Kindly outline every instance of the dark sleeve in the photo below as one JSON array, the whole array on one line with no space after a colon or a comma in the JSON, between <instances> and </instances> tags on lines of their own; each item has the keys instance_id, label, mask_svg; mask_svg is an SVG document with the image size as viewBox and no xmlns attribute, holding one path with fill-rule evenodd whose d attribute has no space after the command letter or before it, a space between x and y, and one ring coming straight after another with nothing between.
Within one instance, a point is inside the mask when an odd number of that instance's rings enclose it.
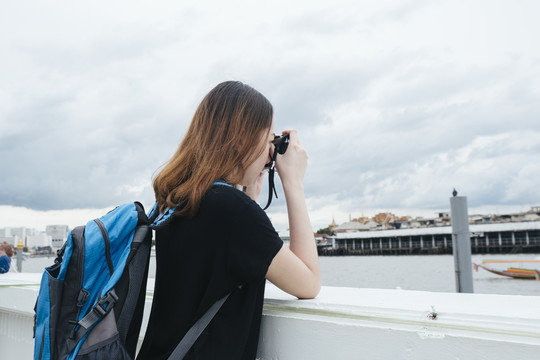
<instances>
[{"instance_id":1,"label":"dark sleeve","mask_svg":"<svg viewBox=\"0 0 540 360\"><path fill-rule=\"evenodd\" d=\"M276 255L283 245L283 242L278 235L265 212L253 201L249 200L243 207L233 221L234 225L228 248L228 267L233 279L245 284L261 280L265 277L269 266Z\"/></svg>"}]
</instances>

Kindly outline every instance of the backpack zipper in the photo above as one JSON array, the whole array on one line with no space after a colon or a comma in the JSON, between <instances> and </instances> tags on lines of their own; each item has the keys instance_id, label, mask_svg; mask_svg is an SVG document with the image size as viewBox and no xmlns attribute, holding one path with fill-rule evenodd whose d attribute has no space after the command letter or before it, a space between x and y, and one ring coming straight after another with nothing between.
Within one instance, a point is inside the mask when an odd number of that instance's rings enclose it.
<instances>
[{"instance_id":1,"label":"backpack zipper","mask_svg":"<svg viewBox=\"0 0 540 360\"><path fill-rule=\"evenodd\" d=\"M100 219L95 219L94 221L97 225L102 235L104 241L105 249L105 254L107 263L109 270L110 275L112 276L114 269L113 270L113 265L110 253L110 243L107 231L105 226L101 221Z\"/></svg>"}]
</instances>

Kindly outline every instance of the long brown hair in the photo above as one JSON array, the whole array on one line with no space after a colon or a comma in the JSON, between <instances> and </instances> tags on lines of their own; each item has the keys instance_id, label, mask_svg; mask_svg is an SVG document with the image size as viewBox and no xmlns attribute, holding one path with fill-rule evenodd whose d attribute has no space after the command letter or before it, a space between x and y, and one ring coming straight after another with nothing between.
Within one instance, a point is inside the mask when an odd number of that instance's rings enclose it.
<instances>
[{"instance_id":1,"label":"long brown hair","mask_svg":"<svg viewBox=\"0 0 540 360\"><path fill-rule=\"evenodd\" d=\"M161 210L167 207L174 207L181 203L176 215L194 216L197 212L202 198L215 180L222 179L233 185L238 183L247 167L262 151L259 143L264 131L269 131L272 123L273 111L271 103L260 93L248 85L235 81L228 81L219 84L208 93L197 108L189 128L176 152L156 177L153 184L156 200Z\"/></svg>"}]
</instances>

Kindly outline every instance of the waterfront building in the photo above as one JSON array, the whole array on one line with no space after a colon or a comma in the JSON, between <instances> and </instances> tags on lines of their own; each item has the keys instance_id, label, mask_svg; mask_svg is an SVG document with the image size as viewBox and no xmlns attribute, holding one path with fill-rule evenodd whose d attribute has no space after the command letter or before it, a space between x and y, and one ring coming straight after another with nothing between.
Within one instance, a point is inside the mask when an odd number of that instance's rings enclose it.
<instances>
[{"instance_id":1,"label":"waterfront building","mask_svg":"<svg viewBox=\"0 0 540 360\"><path fill-rule=\"evenodd\" d=\"M319 254L324 255L379 255L434 254L452 254L452 226L435 226L431 227L373 231L343 232L327 238L332 247L319 247ZM484 253L534 253L540 252L540 221L532 222L478 224L470 225L471 250L473 254Z\"/></svg>"}]
</instances>

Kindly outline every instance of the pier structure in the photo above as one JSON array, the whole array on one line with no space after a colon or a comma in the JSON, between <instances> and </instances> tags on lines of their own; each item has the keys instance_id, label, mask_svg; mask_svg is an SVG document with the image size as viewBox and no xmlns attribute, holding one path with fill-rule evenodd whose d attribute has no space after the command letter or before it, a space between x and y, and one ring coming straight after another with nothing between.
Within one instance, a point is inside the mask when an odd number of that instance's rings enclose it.
<instances>
[{"instance_id":1,"label":"pier structure","mask_svg":"<svg viewBox=\"0 0 540 360\"><path fill-rule=\"evenodd\" d=\"M453 254L452 239L452 226L447 226L385 230L339 233L326 239L329 246L318 246L319 255L392 255ZM470 225L471 253L476 254L540 253L540 221L520 222Z\"/></svg>"},{"instance_id":2,"label":"pier structure","mask_svg":"<svg viewBox=\"0 0 540 360\"><path fill-rule=\"evenodd\" d=\"M400 359L429 360L528 359L537 359L540 352L540 296L493 295L378 289L323 287L318 297L311 300L299 300L268 284L266 289L257 359L265 360L275 359L286 360L308 359L312 360L369 359L389 360ZM41 274L10 274L0 277L0 347L3 359L32 359L33 349L32 329L33 323L33 309L38 291ZM146 327L153 293L148 290L142 329ZM153 289L153 279L149 280L148 289ZM143 330L138 343L142 342Z\"/></svg>"}]
</instances>

